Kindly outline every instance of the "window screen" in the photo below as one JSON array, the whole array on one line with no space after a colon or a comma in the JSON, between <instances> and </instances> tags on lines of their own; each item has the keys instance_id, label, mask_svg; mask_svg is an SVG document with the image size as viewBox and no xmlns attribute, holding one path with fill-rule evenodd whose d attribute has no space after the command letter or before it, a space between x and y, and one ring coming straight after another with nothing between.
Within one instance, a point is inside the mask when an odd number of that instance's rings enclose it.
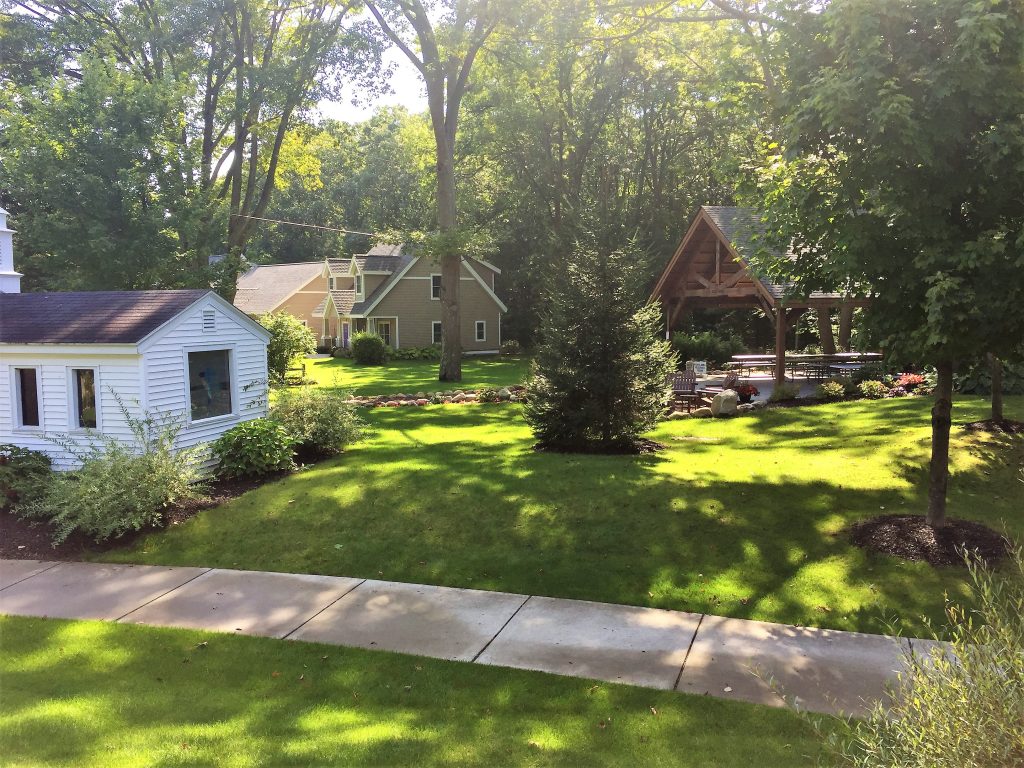
<instances>
[{"instance_id":1,"label":"window screen","mask_svg":"<svg viewBox=\"0 0 1024 768\"><path fill-rule=\"evenodd\" d=\"M76 423L79 428L97 428L97 417L95 387L95 371L91 369L73 369L73 376L75 415Z\"/></svg>"},{"instance_id":2,"label":"window screen","mask_svg":"<svg viewBox=\"0 0 1024 768\"><path fill-rule=\"evenodd\" d=\"M17 368L16 373L16 379L19 414L19 426L40 426L39 408L37 384L37 370L33 368Z\"/></svg>"},{"instance_id":3,"label":"window screen","mask_svg":"<svg viewBox=\"0 0 1024 768\"><path fill-rule=\"evenodd\" d=\"M232 413L232 405L229 350L214 350L212 351L190 352L188 358L191 417L193 421L224 415Z\"/></svg>"}]
</instances>

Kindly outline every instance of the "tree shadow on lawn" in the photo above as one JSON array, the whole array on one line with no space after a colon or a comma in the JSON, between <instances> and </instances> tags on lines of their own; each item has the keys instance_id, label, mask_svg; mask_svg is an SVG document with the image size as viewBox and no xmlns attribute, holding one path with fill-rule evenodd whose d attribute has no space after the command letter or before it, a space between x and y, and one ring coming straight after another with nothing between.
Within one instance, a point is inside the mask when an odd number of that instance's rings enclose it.
<instances>
[{"instance_id":1,"label":"tree shadow on lawn","mask_svg":"<svg viewBox=\"0 0 1024 768\"><path fill-rule=\"evenodd\" d=\"M803 755L817 748L806 724L785 711L657 691L373 651L179 630L37 619L5 619L3 720L0 729L8 759L25 764L111 765L144 763L155 766L188 764L277 765L483 765L512 764L619 765L634 760L650 764L739 766L767 756L771 764L814 764Z\"/></svg>"}]
</instances>

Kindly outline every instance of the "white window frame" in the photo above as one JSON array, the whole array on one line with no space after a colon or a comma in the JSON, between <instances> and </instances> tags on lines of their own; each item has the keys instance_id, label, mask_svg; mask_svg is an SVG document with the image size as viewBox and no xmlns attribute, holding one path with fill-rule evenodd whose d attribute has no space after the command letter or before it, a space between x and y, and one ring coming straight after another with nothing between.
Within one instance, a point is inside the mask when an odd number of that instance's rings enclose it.
<instances>
[{"instance_id":1,"label":"white window frame","mask_svg":"<svg viewBox=\"0 0 1024 768\"><path fill-rule=\"evenodd\" d=\"M45 432L45 418L42 387L42 365L11 365L10 370L10 377L12 400L12 426L14 431L27 432ZM20 378L16 372L22 369L33 369L36 373L36 387L39 421L39 425L24 425L22 415Z\"/></svg>"},{"instance_id":2,"label":"white window frame","mask_svg":"<svg viewBox=\"0 0 1024 768\"><path fill-rule=\"evenodd\" d=\"M429 288L430 296L431 300L439 301L440 297L441 285L439 281L438 285L438 294L436 297L434 294L434 278L436 277L440 278L443 276L439 273L431 273L429 277Z\"/></svg>"},{"instance_id":3,"label":"white window frame","mask_svg":"<svg viewBox=\"0 0 1024 768\"><path fill-rule=\"evenodd\" d=\"M398 339L398 320L397 316L382 316L373 318L373 332L381 336L378 322L384 322L389 324L391 337L390 341L386 343L392 348L398 348L399 344Z\"/></svg>"},{"instance_id":4,"label":"white window frame","mask_svg":"<svg viewBox=\"0 0 1024 768\"><path fill-rule=\"evenodd\" d=\"M333 276L329 276L331 277L328 277L328 286L329 290L334 290L335 288L335 279Z\"/></svg>"},{"instance_id":5,"label":"white window frame","mask_svg":"<svg viewBox=\"0 0 1024 768\"><path fill-rule=\"evenodd\" d=\"M360 297L364 296L364 285L363 276L361 273L357 273L354 277L354 286L356 295Z\"/></svg>"},{"instance_id":6,"label":"white window frame","mask_svg":"<svg viewBox=\"0 0 1024 768\"><path fill-rule=\"evenodd\" d=\"M431 321L431 345L443 343L443 326L442 321ZM434 333L435 329L440 329L440 332L436 334ZM439 339L436 337L442 337Z\"/></svg>"},{"instance_id":7,"label":"white window frame","mask_svg":"<svg viewBox=\"0 0 1024 768\"><path fill-rule=\"evenodd\" d=\"M75 432L84 432L90 429L100 432L102 428L102 421L100 395L101 388L100 383L100 368L96 365L67 365L66 370L66 376L68 396L68 430ZM94 377L94 397L96 405L96 426L92 428L80 427L79 422L77 390L74 372L78 370L92 370Z\"/></svg>"},{"instance_id":8,"label":"white window frame","mask_svg":"<svg viewBox=\"0 0 1024 768\"><path fill-rule=\"evenodd\" d=\"M188 427L216 424L238 418L241 395L241 389L238 382L237 361L237 344L221 342L201 345L185 346L182 349L186 423ZM191 397L189 363L189 353L208 351L226 351L228 355L228 366L231 379L231 403L232 409L229 413L196 420L192 419Z\"/></svg>"},{"instance_id":9,"label":"white window frame","mask_svg":"<svg viewBox=\"0 0 1024 768\"><path fill-rule=\"evenodd\" d=\"M487 338L486 320L475 320L475 342L486 342ZM481 328L483 331L483 336L481 339Z\"/></svg>"}]
</instances>

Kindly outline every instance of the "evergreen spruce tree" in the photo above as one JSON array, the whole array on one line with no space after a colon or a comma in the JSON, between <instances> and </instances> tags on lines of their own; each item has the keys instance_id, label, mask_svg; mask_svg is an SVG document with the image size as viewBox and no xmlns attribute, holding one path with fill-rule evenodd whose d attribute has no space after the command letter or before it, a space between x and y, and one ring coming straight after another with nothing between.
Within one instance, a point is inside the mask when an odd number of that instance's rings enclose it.
<instances>
[{"instance_id":1,"label":"evergreen spruce tree","mask_svg":"<svg viewBox=\"0 0 1024 768\"><path fill-rule=\"evenodd\" d=\"M637 265L643 261L634 254L623 252L604 253L578 246L552 280L541 325L541 344L536 355L533 374L529 383L525 415L542 447L564 450L636 451L640 434L652 428L666 406L670 391L666 379L676 368L676 359L669 343L660 339L661 313L657 305L647 304L640 298Z\"/></svg>"}]
</instances>

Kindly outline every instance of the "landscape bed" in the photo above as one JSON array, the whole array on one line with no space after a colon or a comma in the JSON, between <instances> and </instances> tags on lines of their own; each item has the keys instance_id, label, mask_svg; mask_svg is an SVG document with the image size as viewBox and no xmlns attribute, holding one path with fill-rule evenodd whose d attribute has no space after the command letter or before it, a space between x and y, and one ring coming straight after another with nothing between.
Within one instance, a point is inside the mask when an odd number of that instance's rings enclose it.
<instances>
[{"instance_id":1,"label":"landscape bed","mask_svg":"<svg viewBox=\"0 0 1024 768\"><path fill-rule=\"evenodd\" d=\"M648 436L667 447L658 453L630 457L539 453L516 405L463 408L375 409L365 412L372 434L339 457L264 486L172 528L140 538L129 547L95 554L97 560L343 575L650 606L795 624L885 633L896 618L908 634L924 632L921 616L942 624L944 595L965 600L966 575L962 567L940 567L867 553L851 544L848 528L855 522L885 514L920 514L925 510L930 401L922 397L770 410L741 419L665 422ZM968 397L956 403L949 516L977 521L1019 537L1024 533L1022 514L1024 446L1018 436L968 433L960 426L984 416L986 401ZM1007 398L1008 416L1021 416L1024 398Z\"/></svg>"}]
</instances>

